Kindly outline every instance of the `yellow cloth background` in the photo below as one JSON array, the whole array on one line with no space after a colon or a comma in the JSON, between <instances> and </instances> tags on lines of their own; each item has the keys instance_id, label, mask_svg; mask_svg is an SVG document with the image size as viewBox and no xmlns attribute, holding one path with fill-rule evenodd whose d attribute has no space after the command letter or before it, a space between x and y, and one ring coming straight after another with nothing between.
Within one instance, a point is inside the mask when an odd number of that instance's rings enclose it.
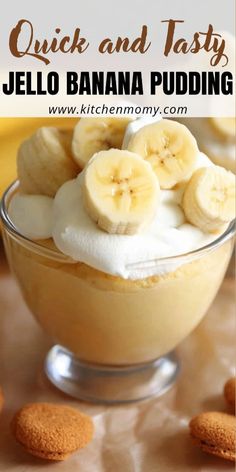
<instances>
[{"instance_id":1,"label":"yellow cloth background","mask_svg":"<svg viewBox=\"0 0 236 472\"><path fill-rule=\"evenodd\" d=\"M75 126L78 119L72 118L0 118L0 198L7 187L16 177L16 161L17 151L21 142L31 135L38 127L45 126L54 126L70 128Z\"/></svg>"}]
</instances>

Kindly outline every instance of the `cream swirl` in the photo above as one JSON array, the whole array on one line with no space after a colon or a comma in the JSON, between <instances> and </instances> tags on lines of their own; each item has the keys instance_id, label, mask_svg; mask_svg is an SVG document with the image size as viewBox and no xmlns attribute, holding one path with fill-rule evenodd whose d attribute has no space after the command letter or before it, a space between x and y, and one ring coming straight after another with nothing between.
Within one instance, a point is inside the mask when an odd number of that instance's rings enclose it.
<instances>
[{"instance_id":1,"label":"cream swirl","mask_svg":"<svg viewBox=\"0 0 236 472\"><path fill-rule=\"evenodd\" d=\"M157 270L146 267L141 271L132 268L132 264L141 261L145 262L150 260L179 255L206 245L216 237L205 233L187 222L180 204L183 192L186 184L182 184L177 190L161 190L161 203L151 224L140 233L131 236L114 234L109 234L100 229L87 213L83 205L82 190L84 173L82 172L77 178L66 183L60 188L55 197L53 208L53 229L52 233L54 241L58 249L75 260L80 261L106 273L121 277L125 279L133 279L144 278L156 274ZM199 152L196 168L204 167L212 165L208 158ZM173 270L180 264L174 265L161 265L158 273L162 274Z\"/></svg>"}]
</instances>

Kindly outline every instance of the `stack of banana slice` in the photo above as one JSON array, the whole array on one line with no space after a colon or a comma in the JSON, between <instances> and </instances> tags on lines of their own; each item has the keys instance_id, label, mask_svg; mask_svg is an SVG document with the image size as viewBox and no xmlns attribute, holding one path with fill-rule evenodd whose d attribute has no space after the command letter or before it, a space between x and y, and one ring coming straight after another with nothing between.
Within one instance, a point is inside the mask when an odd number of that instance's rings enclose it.
<instances>
[{"instance_id":1,"label":"stack of banana slice","mask_svg":"<svg viewBox=\"0 0 236 472\"><path fill-rule=\"evenodd\" d=\"M83 198L86 211L101 229L112 234L124 234L131 235L143 230L154 218L158 217L158 208L162 190L172 189L178 185L184 185L184 196L181 204L187 221L207 232L217 232L234 218L235 204L235 184L233 174L217 166L195 170L199 152L196 140L187 127L177 122L165 119L148 124L132 131L133 121L125 118L82 118L72 132L48 127L39 128L31 138L23 143L19 149L17 162L21 193L26 194L44 195L53 197L64 182L75 178L79 172L83 171ZM127 149L121 149L125 141Z\"/></svg>"},{"instance_id":2,"label":"stack of banana slice","mask_svg":"<svg viewBox=\"0 0 236 472\"><path fill-rule=\"evenodd\" d=\"M71 129L76 125L78 120L71 118L0 118L0 140L1 144L0 151L0 199L5 190L16 177L17 176L16 161L16 157L17 151L22 142L37 129L42 126L60 126Z\"/></svg>"},{"instance_id":3,"label":"stack of banana slice","mask_svg":"<svg viewBox=\"0 0 236 472\"><path fill-rule=\"evenodd\" d=\"M80 120L75 128L72 146L73 155L75 160L81 169L83 169L91 157L96 153L103 150L108 150L112 148L121 149L126 129L128 125L132 120L129 118L85 118Z\"/></svg>"},{"instance_id":4,"label":"stack of banana slice","mask_svg":"<svg viewBox=\"0 0 236 472\"><path fill-rule=\"evenodd\" d=\"M20 181L22 192L30 194L39 194L54 197L57 191L63 183L75 177L78 173L78 167L72 157L71 150L72 130L62 130L52 127L41 127L29 139L23 142L19 149L17 162L18 176Z\"/></svg>"},{"instance_id":5,"label":"stack of banana slice","mask_svg":"<svg viewBox=\"0 0 236 472\"><path fill-rule=\"evenodd\" d=\"M112 149L107 151L102 151L96 154L86 168L84 182L84 198L87 211L93 220L98 224L101 229L113 234L135 234L148 224L154 218L160 198L160 189L158 180L155 175L150 164L137 154L128 151Z\"/></svg>"}]
</instances>

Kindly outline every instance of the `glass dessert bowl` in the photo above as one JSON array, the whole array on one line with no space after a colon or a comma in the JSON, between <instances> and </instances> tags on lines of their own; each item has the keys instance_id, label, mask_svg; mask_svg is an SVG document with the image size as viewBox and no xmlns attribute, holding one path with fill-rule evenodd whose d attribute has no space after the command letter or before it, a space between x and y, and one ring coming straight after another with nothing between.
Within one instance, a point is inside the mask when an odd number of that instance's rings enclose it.
<instances>
[{"instance_id":1,"label":"glass dessert bowl","mask_svg":"<svg viewBox=\"0 0 236 472\"><path fill-rule=\"evenodd\" d=\"M47 355L45 369L47 376L59 388L75 397L91 401L112 403L138 400L162 393L172 385L176 377L179 366L173 350L199 323L207 311L222 281L232 252L234 229L232 221L235 216L235 180L233 174L215 165L199 151L195 138L185 126L170 120L138 120L127 123L127 119L89 118L80 120L72 133L54 128L41 128L21 145L18 154L18 181L4 193L1 208L4 244L11 269L17 280L26 303L39 324L55 344Z\"/></svg>"},{"instance_id":2,"label":"glass dessert bowl","mask_svg":"<svg viewBox=\"0 0 236 472\"><path fill-rule=\"evenodd\" d=\"M18 184L14 183L6 192L3 198L1 211L4 243L10 267L17 280L26 303L40 325L56 344L50 351L46 360L45 367L48 377L57 387L73 396L91 401L120 402L146 398L152 395L162 393L172 385L178 371L178 362L172 351L201 321L217 292L225 273L233 247L234 226L232 222L223 234L207 246L180 256L165 258L149 262L150 267L162 268L163 275L142 278L143 266L139 264L136 269L140 272L140 278L136 280L127 280L101 272L83 263L74 261L60 252L50 240L34 241L25 237L17 231L8 214L9 201L17 190Z\"/></svg>"}]
</instances>

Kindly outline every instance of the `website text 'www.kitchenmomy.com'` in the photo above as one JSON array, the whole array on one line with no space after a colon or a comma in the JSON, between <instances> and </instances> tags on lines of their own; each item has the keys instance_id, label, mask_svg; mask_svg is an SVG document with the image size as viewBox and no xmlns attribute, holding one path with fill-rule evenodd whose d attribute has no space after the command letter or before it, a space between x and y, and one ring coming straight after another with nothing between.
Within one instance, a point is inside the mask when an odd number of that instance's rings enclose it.
<instances>
[{"instance_id":1,"label":"website text 'www.kitchenmomy.com'","mask_svg":"<svg viewBox=\"0 0 236 472\"><path fill-rule=\"evenodd\" d=\"M171 105L162 107L158 106L147 106L125 105L121 105L117 106L113 105L107 105L103 104L98 106L90 104L82 104L78 106L48 106L48 115L75 115L84 116L82 115L91 116L97 116L105 115L110 116L114 115L127 116L149 116L154 118L160 115L187 115L188 111L188 106L171 106Z\"/></svg>"}]
</instances>

